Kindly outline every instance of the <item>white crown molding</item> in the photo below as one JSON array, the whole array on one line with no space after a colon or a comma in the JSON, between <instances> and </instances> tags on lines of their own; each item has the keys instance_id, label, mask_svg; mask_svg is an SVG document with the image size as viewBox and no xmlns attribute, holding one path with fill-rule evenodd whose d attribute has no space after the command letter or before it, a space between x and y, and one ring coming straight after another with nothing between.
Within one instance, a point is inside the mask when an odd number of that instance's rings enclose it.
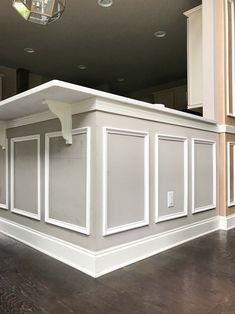
<instances>
[{"instance_id":1,"label":"white crown molding","mask_svg":"<svg viewBox=\"0 0 235 314\"><path fill-rule=\"evenodd\" d=\"M167 108L159 109L155 104L149 104L144 107L137 107L133 105L128 106L124 104L116 102L111 103L104 99L97 99L95 108L98 111L104 112L121 115L130 117L167 124L186 127L187 128L196 129L213 132L217 133L217 127L215 121L210 120L190 114Z\"/></svg>"},{"instance_id":2,"label":"white crown molding","mask_svg":"<svg viewBox=\"0 0 235 314\"><path fill-rule=\"evenodd\" d=\"M218 132L219 133L224 133L235 134L235 126L222 124L223 125L219 125L217 126Z\"/></svg>"},{"instance_id":3,"label":"white crown molding","mask_svg":"<svg viewBox=\"0 0 235 314\"><path fill-rule=\"evenodd\" d=\"M25 125L37 123L54 119L57 119L57 116L52 111L48 110L43 112L34 114L19 118L7 121L7 128L13 128L23 126ZM94 111L96 110L95 103L95 98L91 98L84 101L82 101L78 103L74 103L71 107L71 109L72 115L89 112Z\"/></svg>"},{"instance_id":4,"label":"white crown molding","mask_svg":"<svg viewBox=\"0 0 235 314\"><path fill-rule=\"evenodd\" d=\"M26 125L42 122L49 120L55 119L57 118L55 114L54 114L50 111L46 111L44 112L35 114L7 121L7 128L14 128Z\"/></svg>"},{"instance_id":5,"label":"white crown molding","mask_svg":"<svg viewBox=\"0 0 235 314\"><path fill-rule=\"evenodd\" d=\"M90 98L76 103L71 104L72 115L94 111L98 111L103 112L131 117L173 125L181 126L189 128L198 129L217 133L218 130L215 121L213 121L200 117L163 107L162 108L158 105L152 104L138 105L138 106L134 103L126 103L114 100L112 101L102 98ZM56 115L49 111L44 112L35 114L11 120L7 122L7 128L17 127L20 126L45 121L56 118Z\"/></svg>"},{"instance_id":6,"label":"white crown molding","mask_svg":"<svg viewBox=\"0 0 235 314\"><path fill-rule=\"evenodd\" d=\"M205 122L203 122L200 128L200 124L195 125L191 124L189 118L186 124L181 120L173 120L170 114L171 120L167 118L165 119L160 116L156 117L150 113L146 116L135 110L134 112L128 111L127 108L123 108L124 110L120 111L114 108L108 107L103 104L97 105L96 101L97 100L93 98L76 104L73 104L72 109L72 115L94 111L107 112L115 114L120 114L128 116L132 116L136 118L141 118L146 119L152 121L161 122L166 124L170 124L177 125L185 127L199 129L216 133L226 133L235 134L235 126L223 124L217 124L217 125L209 123L208 127L205 127ZM8 121L7 124L7 128L13 128L22 126L41 122L50 120L58 118L50 111L46 111L41 113L40 113Z\"/></svg>"},{"instance_id":7,"label":"white crown molding","mask_svg":"<svg viewBox=\"0 0 235 314\"><path fill-rule=\"evenodd\" d=\"M228 132L226 130L226 125L222 124L224 125L217 125L217 131L219 134Z\"/></svg>"}]
</instances>

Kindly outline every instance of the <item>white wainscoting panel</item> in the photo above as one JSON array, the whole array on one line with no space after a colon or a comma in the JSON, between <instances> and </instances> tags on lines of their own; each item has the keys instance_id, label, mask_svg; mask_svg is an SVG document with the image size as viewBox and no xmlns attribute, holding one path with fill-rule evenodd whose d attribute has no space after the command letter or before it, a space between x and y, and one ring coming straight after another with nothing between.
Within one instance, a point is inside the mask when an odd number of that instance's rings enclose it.
<instances>
[{"instance_id":1,"label":"white wainscoting panel","mask_svg":"<svg viewBox=\"0 0 235 314\"><path fill-rule=\"evenodd\" d=\"M191 174L192 182L192 213L198 213L216 208L216 142L214 141L203 139L199 139L193 138L192 141L192 175ZM196 184L203 185L205 180L207 177L206 173L207 169L206 164L208 162L208 158L210 158L210 156L206 156L202 154L200 156L202 165L201 163L202 170L204 167L204 171L200 178L201 180L200 182L196 182L196 178L199 174L198 172L197 174L195 155L195 149L196 145L205 145L211 148L211 156L212 176L211 181L208 185L207 187L211 189L212 198L212 202L208 204L201 206L197 207L195 203L196 195L195 196L196 190ZM206 191L205 189L205 193L207 193Z\"/></svg>"},{"instance_id":2,"label":"white wainscoting panel","mask_svg":"<svg viewBox=\"0 0 235 314\"><path fill-rule=\"evenodd\" d=\"M227 142L227 197L228 207L235 206L235 142ZM232 161L231 158L231 150L232 152ZM231 173L231 168L232 170L232 176Z\"/></svg>"},{"instance_id":3,"label":"white wainscoting panel","mask_svg":"<svg viewBox=\"0 0 235 314\"><path fill-rule=\"evenodd\" d=\"M85 128L72 129L72 136L82 135L86 135L86 160L85 191L86 195L85 196L85 200L86 204L84 209L86 217L85 219L86 221L85 226L81 226L77 224L69 223L65 221L53 218L50 215L50 191L49 187L50 167L50 139L60 137L62 137L62 132L57 132L47 133L45 136L45 221L50 224L81 233L88 235L90 234L90 221L91 217L90 216L91 182L91 131L90 127L83 127ZM74 173L74 177L79 176L79 174ZM69 198L67 201L69 207ZM66 181L66 175L64 179ZM82 209L78 209L78 211Z\"/></svg>"},{"instance_id":4,"label":"white wainscoting panel","mask_svg":"<svg viewBox=\"0 0 235 314\"><path fill-rule=\"evenodd\" d=\"M31 135L29 136L11 138L11 142L10 163L11 174L10 177L10 208L11 212L24 216L37 220L40 220L41 214L41 175L40 168L41 170L40 159L40 135ZM36 151L35 154L37 161L37 167L36 171L37 175L37 208L35 209L37 213L33 213L25 210L26 209L20 208L16 208L15 203L15 144L18 143L25 142L29 142L31 141L36 141L37 145ZM22 180L22 185L24 185L24 183ZM34 208L31 209L34 210Z\"/></svg>"},{"instance_id":5,"label":"white wainscoting panel","mask_svg":"<svg viewBox=\"0 0 235 314\"><path fill-rule=\"evenodd\" d=\"M8 159L9 161L8 152L8 146L9 144L7 139L6 143L5 154L5 190L6 194L5 199L6 197L6 201L3 205L3 203L0 203L0 208L8 210L9 208L9 170ZM1 146L0 149L2 149Z\"/></svg>"},{"instance_id":6,"label":"white wainscoting panel","mask_svg":"<svg viewBox=\"0 0 235 314\"><path fill-rule=\"evenodd\" d=\"M155 139L155 221L156 223L169 220L175 219L181 217L187 216L188 212L188 141L186 137L170 135L156 134ZM160 214L159 193L160 183L161 185L160 178L160 165L159 154L160 150L159 149L161 141L165 141L175 143L182 143L182 159L183 175L182 173L183 181L183 205L181 209L177 211L173 211L173 213L169 213L162 215ZM172 161L177 169L177 165L174 161L174 152L170 149L168 154L173 157ZM164 178L161 180L167 180L170 178ZM167 203L167 192L165 196ZM169 146L170 147L170 143Z\"/></svg>"},{"instance_id":7,"label":"white wainscoting panel","mask_svg":"<svg viewBox=\"0 0 235 314\"><path fill-rule=\"evenodd\" d=\"M225 8L225 20L226 42L226 99L227 115L233 117L235 117L235 5L234 0L224 0Z\"/></svg>"},{"instance_id":8,"label":"white wainscoting panel","mask_svg":"<svg viewBox=\"0 0 235 314\"><path fill-rule=\"evenodd\" d=\"M105 236L145 226L149 224L149 134L146 132L142 132L133 130L112 128L108 127L104 127L103 130L103 235ZM108 152L108 137L113 135L128 137L131 145L131 139L138 138L136 139L143 138L143 151L139 153L143 153L143 178L143 193L144 197L143 204L143 214L142 212L143 219L129 223L125 223L121 225L109 227L108 222L108 216L109 212L108 203L110 195L109 193L110 185L108 178L109 174L109 170L108 166L110 159ZM128 155L128 151L123 151L120 153ZM123 149L120 145L117 149L121 150ZM131 163L129 166L131 167ZM128 157L131 162L130 158Z\"/></svg>"}]
</instances>

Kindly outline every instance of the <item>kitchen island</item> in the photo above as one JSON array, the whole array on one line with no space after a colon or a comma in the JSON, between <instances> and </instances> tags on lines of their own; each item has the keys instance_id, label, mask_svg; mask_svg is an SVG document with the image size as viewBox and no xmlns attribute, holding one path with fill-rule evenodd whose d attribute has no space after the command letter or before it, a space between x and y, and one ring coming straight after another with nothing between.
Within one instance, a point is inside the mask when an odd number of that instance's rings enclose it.
<instances>
[{"instance_id":1,"label":"kitchen island","mask_svg":"<svg viewBox=\"0 0 235 314\"><path fill-rule=\"evenodd\" d=\"M116 269L155 254L163 250L215 230L219 228L218 211L217 159L218 128L214 121L169 109L161 105L151 104L55 80L0 102L0 231L92 276L97 277Z\"/></svg>"}]
</instances>

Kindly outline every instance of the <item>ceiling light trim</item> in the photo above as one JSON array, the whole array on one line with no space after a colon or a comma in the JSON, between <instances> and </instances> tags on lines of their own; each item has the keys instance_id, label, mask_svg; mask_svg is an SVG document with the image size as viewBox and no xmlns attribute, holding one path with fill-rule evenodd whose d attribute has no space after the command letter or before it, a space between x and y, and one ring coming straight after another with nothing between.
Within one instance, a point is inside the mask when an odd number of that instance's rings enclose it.
<instances>
[{"instance_id":1,"label":"ceiling light trim","mask_svg":"<svg viewBox=\"0 0 235 314\"><path fill-rule=\"evenodd\" d=\"M30 54L36 53L35 52L35 50L33 48L27 47L23 49L25 50L24 51Z\"/></svg>"},{"instance_id":2,"label":"ceiling light trim","mask_svg":"<svg viewBox=\"0 0 235 314\"><path fill-rule=\"evenodd\" d=\"M167 32L163 30L158 30L160 31L156 31L154 34L155 37L160 38L164 38L167 34Z\"/></svg>"},{"instance_id":3,"label":"ceiling light trim","mask_svg":"<svg viewBox=\"0 0 235 314\"><path fill-rule=\"evenodd\" d=\"M106 8L107 8L113 5L113 0L98 0L99 7L100 6Z\"/></svg>"}]
</instances>

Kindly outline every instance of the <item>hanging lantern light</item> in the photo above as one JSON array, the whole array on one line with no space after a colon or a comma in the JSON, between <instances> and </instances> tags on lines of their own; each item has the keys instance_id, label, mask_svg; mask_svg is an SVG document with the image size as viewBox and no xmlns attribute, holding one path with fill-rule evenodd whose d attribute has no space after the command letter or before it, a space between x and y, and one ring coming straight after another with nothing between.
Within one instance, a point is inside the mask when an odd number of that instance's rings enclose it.
<instances>
[{"instance_id":1,"label":"hanging lantern light","mask_svg":"<svg viewBox=\"0 0 235 314\"><path fill-rule=\"evenodd\" d=\"M66 0L13 0L13 6L22 17L26 20L35 23L43 25L46 25L50 23L55 21L60 18L65 8L66 2Z\"/></svg>"}]
</instances>

